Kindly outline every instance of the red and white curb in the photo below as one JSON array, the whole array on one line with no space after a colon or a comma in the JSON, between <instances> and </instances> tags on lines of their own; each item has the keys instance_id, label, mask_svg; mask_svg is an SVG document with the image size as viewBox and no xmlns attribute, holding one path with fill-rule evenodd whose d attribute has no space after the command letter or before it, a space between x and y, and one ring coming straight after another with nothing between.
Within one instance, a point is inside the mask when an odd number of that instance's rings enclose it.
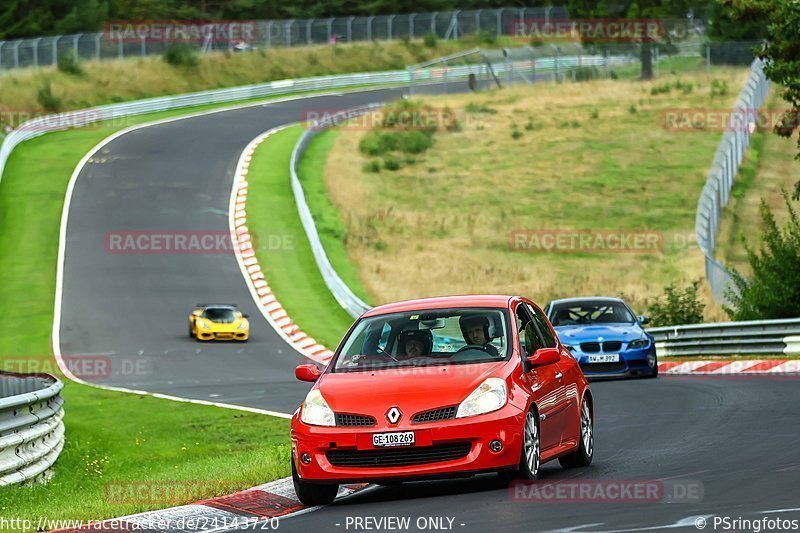
<instances>
[{"instance_id":1,"label":"red and white curb","mask_svg":"<svg viewBox=\"0 0 800 533\"><path fill-rule=\"evenodd\" d=\"M267 529L276 529L280 519L316 508L304 506L296 497L291 478L284 478L243 491L190 504L95 522L80 527L54 530L63 533L71 531L139 532L144 531L185 531L209 533L234 530L248 526L252 528L259 523L272 525ZM337 498L341 498L366 488L367 484L341 485Z\"/></svg>"},{"instance_id":2,"label":"red and white curb","mask_svg":"<svg viewBox=\"0 0 800 533\"><path fill-rule=\"evenodd\" d=\"M270 136L292 124L288 124L270 130L260 135L248 144L242 153L236 168L229 208L229 223L231 232L238 244L237 260L254 299L259 305L263 315L284 340L304 356L323 365L327 365L333 354L330 350L302 331L292 321L273 293L266 279L256 256L247 222L246 205L249 184L247 178L251 161L257 147Z\"/></svg>"},{"instance_id":3,"label":"red and white curb","mask_svg":"<svg viewBox=\"0 0 800 533\"><path fill-rule=\"evenodd\" d=\"M668 375L690 375L694 374L701 375L734 375L779 374L795 374L800 373L800 360L774 359L767 359L757 360L709 360L687 361L665 361L659 362L659 372Z\"/></svg>"}]
</instances>

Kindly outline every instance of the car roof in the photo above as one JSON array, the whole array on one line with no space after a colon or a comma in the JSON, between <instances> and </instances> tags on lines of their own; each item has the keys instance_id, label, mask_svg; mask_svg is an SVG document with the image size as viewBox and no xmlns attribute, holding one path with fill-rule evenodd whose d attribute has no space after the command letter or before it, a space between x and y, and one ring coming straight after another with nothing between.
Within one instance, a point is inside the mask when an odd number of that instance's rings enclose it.
<instances>
[{"instance_id":1,"label":"car roof","mask_svg":"<svg viewBox=\"0 0 800 533\"><path fill-rule=\"evenodd\" d=\"M602 301L615 302L626 303L620 298L615 297L599 296L588 296L584 297L580 297L564 298L551 301L547 306L551 306L555 304L570 303L574 303L586 301Z\"/></svg>"},{"instance_id":2,"label":"car roof","mask_svg":"<svg viewBox=\"0 0 800 533\"><path fill-rule=\"evenodd\" d=\"M234 304L198 304L197 307L203 309L226 309L235 310L237 306Z\"/></svg>"},{"instance_id":3,"label":"car roof","mask_svg":"<svg viewBox=\"0 0 800 533\"><path fill-rule=\"evenodd\" d=\"M391 303L375 307L365 313L364 317L386 314L390 313L432 309L442 309L460 307L484 307L503 308L507 307L511 299L515 298L514 296L504 295L460 295L458 296L451 296L424 298Z\"/></svg>"}]
</instances>

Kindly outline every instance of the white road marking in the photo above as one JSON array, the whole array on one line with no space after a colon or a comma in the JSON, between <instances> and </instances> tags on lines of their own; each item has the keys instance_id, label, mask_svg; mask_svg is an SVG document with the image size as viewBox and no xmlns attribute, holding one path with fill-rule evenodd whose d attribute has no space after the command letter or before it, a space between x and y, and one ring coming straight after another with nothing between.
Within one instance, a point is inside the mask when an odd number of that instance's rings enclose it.
<instances>
[{"instance_id":1,"label":"white road marking","mask_svg":"<svg viewBox=\"0 0 800 533\"><path fill-rule=\"evenodd\" d=\"M689 527L695 527L696 520L702 519L707 520L715 515L696 515L681 519L671 524L665 524L661 525L635 528L630 528L620 529L587 531L583 528L589 528L604 525L603 523L588 524L567 528L548 531L547 533L625 533L643 531L650 531L666 529L671 529Z\"/></svg>"}]
</instances>

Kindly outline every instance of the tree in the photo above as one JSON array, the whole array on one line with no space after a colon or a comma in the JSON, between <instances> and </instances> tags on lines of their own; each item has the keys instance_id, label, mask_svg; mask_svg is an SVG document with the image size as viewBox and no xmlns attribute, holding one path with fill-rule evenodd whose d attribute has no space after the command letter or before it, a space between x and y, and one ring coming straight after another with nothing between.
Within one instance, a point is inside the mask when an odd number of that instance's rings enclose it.
<instances>
[{"instance_id":1,"label":"tree","mask_svg":"<svg viewBox=\"0 0 800 533\"><path fill-rule=\"evenodd\" d=\"M800 317L800 220L797 213L791 204L788 194L784 191L784 198L789 215L789 220L784 228L779 228L772 213L763 198L760 209L764 230L758 255L745 241L749 264L753 274L751 278L747 279L737 271L732 272L735 290L729 289L727 295L732 307L724 309L733 320L752 320Z\"/></svg>"},{"instance_id":2,"label":"tree","mask_svg":"<svg viewBox=\"0 0 800 533\"><path fill-rule=\"evenodd\" d=\"M722 5L730 9L735 20L744 21L760 21L767 27L767 40L758 54L766 63L764 70L768 79L782 86L781 97L792 106L786 111L774 130L776 134L789 138L799 126L800 108L800 46L800 4L795 0L720 0ZM792 199L800 199L800 179L795 185ZM796 159L800 160L800 139L798 139L798 152Z\"/></svg>"},{"instance_id":3,"label":"tree","mask_svg":"<svg viewBox=\"0 0 800 533\"><path fill-rule=\"evenodd\" d=\"M695 324L703 322L703 311L705 306L700 300L698 295L699 281L695 281L682 289L674 283L665 287L663 301L660 297L648 308L654 325L659 327L672 325Z\"/></svg>"},{"instance_id":4,"label":"tree","mask_svg":"<svg viewBox=\"0 0 800 533\"><path fill-rule=\"evenodd\" d=\"M708 6L708 0L568 0L567 5L571 18L613 18L658 20L662 22L666 40L670 40L669 33L675 23L685 21L690 13L704 11ZM646 37L640 41L641 79L645 80L653 78L653 47L659 43Z\"/></svg>"}]
</instances>

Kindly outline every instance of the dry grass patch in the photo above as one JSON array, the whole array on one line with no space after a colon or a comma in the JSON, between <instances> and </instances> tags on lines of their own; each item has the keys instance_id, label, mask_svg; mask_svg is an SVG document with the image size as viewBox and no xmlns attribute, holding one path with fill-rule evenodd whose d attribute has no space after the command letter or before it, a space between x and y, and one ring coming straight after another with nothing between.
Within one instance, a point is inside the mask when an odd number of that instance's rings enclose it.
<instances>
[{"instance_id":1,"label":"dry grass patch","mask_svg":"<svg viewBox=\"0 0 800 533\"><path fill-rule=\"evenodd\" d=\"M682 74L682 87L691 84L691 89L651 94L651 89L673 81L675 76L651 82L607 81L527 86L479 94L426 98L425 103L436 108L453 107L461 123L460 131L434 134L434 146L397 170L370 171L358 146L366 131L343 130L329 157L325 177L328 190L347 227L346 242L350 257L374 303L423 296L479 292L524 293L543 303L552 298L586 294L622 295L642 312L669 282L703 278L703 259L693 242L695 207L721 133L712 131L676 132L663 129L663 111L672 108L731 108L747 74L744 70L722 69L711 74ZM560 230L606 231L624 233L641 231L663 236L664 245L655 253L554 253L510 250L511 230ZM730 94L712 96L711 79L728 81ZM725 318L706 291L707 319Z\"/></svg>"}]
</instances>

